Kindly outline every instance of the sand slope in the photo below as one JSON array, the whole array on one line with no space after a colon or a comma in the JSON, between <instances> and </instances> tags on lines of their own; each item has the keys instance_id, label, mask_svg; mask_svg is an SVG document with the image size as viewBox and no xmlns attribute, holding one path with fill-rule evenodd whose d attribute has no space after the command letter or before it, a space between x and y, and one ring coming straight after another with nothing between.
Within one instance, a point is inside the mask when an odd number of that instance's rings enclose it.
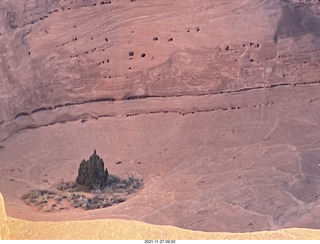
<instances>
[{"instance_id":1,"label":"sand slope","mask_svg":"<svg viewBox=\"0 0 320 244\"><path fill-rule=\"evenodd\" d=\"M10 238L10 233L8 223L8 218L6 214L5 207L2 194L0 192L0 240L5 240Z\"/></svg>"},{"instance_id":2,"label":"sand slope","mask_svg":"<svg viewBox=\"0 0 320 244\"><path fill-rule=\"evenodd\" d=\"M230 233L212 233L186 230L170 226L161 226L148 224L136 221L114 220L77 221L53 222L49 222L39 221L35 222L12 218L6 216L3 198L0 192L0 240L5 240L9 239L16 240L89 240L109 239L116 240L144 240L148 239L169 240L177 240L218 239L216 240L246 239L250 240L277 239L281 240L284 239L290 240L297 239L301 240L312 239L320 239L320 230L304 229L295 228L268 232L259 232L238 234ZM11 233L8 232L10 228Z\"/></svg>"}]
</instances>

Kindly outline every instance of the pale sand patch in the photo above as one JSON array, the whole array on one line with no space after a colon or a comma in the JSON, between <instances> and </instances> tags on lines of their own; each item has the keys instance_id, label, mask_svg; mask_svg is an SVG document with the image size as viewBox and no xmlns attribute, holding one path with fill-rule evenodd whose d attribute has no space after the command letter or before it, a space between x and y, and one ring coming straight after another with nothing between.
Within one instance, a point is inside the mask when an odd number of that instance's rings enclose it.
<instances>
[{"instance_id":1,"label":"pale sand patch","mask_svg":"<svg viewBox=\"0 0 320 244\"><path fill-rule=\"evenodd\" d=\"M140 239L180 240L185 239L189 240L200 239L219 239L223 240L238 239L256 239L260 240L267 239L297 239L301 240L310 239L320 239L320 230L294 228L275 231L269 231L246 233L213 233L187 230L171 226L163 226L148 224L142 222L113 219L86 221L71 221L57 222L41 221L35 222L12 218L6 216L2 194L0 194L0 239L10 239L21 240L36 239L43 240L62 239L66 240L93 239L95 240L102 239L133 240ZM12 232L9 234L9 229Z\"/></svg>"},{"instance_id":2,"label":"pale sand patch","mask_svg":"<svg viewBox=\"0 0 320 244\"><path fill-rule=\"evenodd\" d=\"M10 239L10 233L8 225L8 217L7 217L4 205L4 202L2 194L0 192L0 240L3 240Z\"/></svg>"}]
</instances>

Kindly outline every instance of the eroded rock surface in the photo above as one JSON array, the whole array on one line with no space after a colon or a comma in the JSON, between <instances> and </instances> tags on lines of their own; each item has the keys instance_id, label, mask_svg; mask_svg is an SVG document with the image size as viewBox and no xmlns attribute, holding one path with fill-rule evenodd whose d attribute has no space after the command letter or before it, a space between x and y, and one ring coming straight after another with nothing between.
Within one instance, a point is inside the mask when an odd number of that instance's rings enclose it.
<instances>
[{"instance_id":1,"label":"eroded rock surface","mask_svg":"<svg viewBox=\"0 0 320 244\"><path fill-rule=\"evenodd\" d=\"M156 224L170 224L189 229L209 231L232 231L237 232L276 229L284 227L307 227L320 228L319 204L320 184L319 150L320 52L320 6L318 1L267 1L253 0L237 1L181 0L138 1L116 0L104 2L91 0L77 1L17 1L2 0L0 8L0 134L1 190L9 200L7 210L10 216L22 216L31 219L83 219L118 217L145 221ZM96 147L106 161L123 163L109 165L112 172L124 175L131 171L145 179L143 191L120 206L87 215L32 215L16 202L26 189L41 185L49 185L62 178L69 180L74 179L75 158L85 157L92 149Z\"/></svg>"}]
</instances>

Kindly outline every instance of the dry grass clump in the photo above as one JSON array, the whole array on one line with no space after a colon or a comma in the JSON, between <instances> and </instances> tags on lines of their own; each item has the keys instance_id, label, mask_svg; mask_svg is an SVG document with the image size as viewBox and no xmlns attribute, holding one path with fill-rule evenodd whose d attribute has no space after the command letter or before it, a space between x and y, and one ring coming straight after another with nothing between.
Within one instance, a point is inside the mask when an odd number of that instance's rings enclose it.
<instances>
[{"instance_id":1,"label":"dry grass clump","mask_svg":"<svg viewBox=\"0 0 320 244\"><path fill-rule=\"evenodd\" d=\"M142 187L144 181L130 176L126 179L122 179L114 175L109 175L107 184L103 187L98 187L92 190L82 185L79 185L75 182L71 181L67 182L61 181L56 186L56 191L46 190L33 190L21 196L21 199L28 205L34 207L41 211L48 212L65 210L71 208L81 208L85 210L91 210L109 207L115 204L118 204L126 201L127 196L135 192Z\"/></svg>"}]
</instances>

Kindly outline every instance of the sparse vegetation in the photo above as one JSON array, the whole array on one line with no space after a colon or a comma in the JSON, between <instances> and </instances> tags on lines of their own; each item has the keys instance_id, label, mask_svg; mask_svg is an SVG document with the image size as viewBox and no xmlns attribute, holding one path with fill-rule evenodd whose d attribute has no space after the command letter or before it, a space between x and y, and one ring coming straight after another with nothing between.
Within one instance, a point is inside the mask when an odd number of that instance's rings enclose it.
<instances>
[{"instance_id":1,"label":"sparse vegetation","mask_svg":"<svg viewBox=\"0 0 320 244\"><path fill-rule=\"evenodd\" d=\"M46 212L59 211L71 208L81 208L85 210L90 210L104 208L126 201L127 196L133 193L138 189L142 187L142 180L135 178L131 175L128 174L128 178L124 179L114 175L109 175L107 169L105 171L103 161L95 152L87 161L83 160L80 165L79 169L79 173L76 181L70 181L66 182L63 180L56 184L54 191L48 190L32 190L21 197L21 198L27 205L38 208L38 210ZM91 177L96 176L89 180L82 177ZM102 177L106 181L100 181ZM98 166L99 171L94 166ZM106 172L105 174L101 174L101 172ZM84 171L86 168L88 172Z\"/></svg>"}]
</instances>

